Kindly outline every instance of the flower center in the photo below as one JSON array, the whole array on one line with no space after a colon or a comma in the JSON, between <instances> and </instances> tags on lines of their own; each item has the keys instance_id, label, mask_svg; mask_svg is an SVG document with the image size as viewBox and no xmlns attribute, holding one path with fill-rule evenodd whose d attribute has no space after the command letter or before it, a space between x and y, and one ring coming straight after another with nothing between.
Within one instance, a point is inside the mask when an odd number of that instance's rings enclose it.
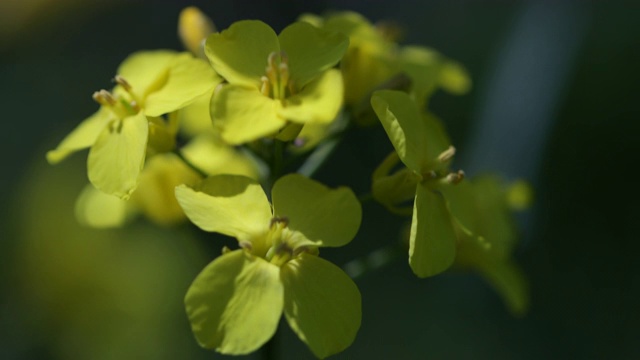
<instances>
[{"instance_id":1,"label":"flower center","mask_svg":"<svg viewBox=\"0 0 640 360\"><path fill-rule=\"evenodd\" d=\"M134 93L130 84L121 75L116 75L114 81L124 89L124 92L112 93L103 89L94 93L93 98L97 103L110 109L119 119L123 119L129 116L137 114L141 110L139 98Z\"/></svg>"},{"instance_id":2,"label":"flower center","mask_svg":"<svg viewBox=\"0 0 640 360\"><path fill-rule=\"evenodd\" d=\"M307 239L300 233L287 227L289 220L285 217L274 217L271 221L270 229L266 236L266 243L269 247L264 258L271 263L279 267L301 254L301 253L306 252L317 254L317 247L311 245Z\"/></svg>"},{"instance_id":3,"label":"flower center","mask_svg":"<svg viewBox=\"0 0 640 360\"><path fill-rule=\"evenodd\" d=\"M266 75L261 77L261 91L263 95L268 96L274 99L279 99L281 100L286 98L294 93L293 81L290 78L288 62L288 57L284 51L270 53L267 60L267 66L265 70Z\"/></svg>"}]
</instances>

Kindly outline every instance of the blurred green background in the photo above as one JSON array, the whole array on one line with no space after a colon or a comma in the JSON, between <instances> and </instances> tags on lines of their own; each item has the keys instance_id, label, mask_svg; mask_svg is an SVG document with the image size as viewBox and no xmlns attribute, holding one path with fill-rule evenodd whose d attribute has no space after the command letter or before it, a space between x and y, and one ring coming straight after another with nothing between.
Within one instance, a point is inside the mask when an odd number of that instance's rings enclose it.
<instances>
[{"instance_id":1,"label":"blurred green background","mask_svg":"<svg viewBox=\"0 0 640 360\"><path fill-rule=\"evenodd\" d=\"M475 86L465 97L436 93L429 107L443 119L460 154L457 165L472 174L493 170L510 179L525 177L535 186L536 204L519 218L523 239L516 255L531 283L531 310L523 319L512 318L496 293L476 275L451 273L420 281L412 273L404 260L358 279L363 298L363 324L355 343L335 359L533 359L546 358L640 359L640 349L634 342L640 335L640 241L640 199L634 167L640 165L640 112L637 87L640 82L640 6L632 2L388 1L154 1L4 0L0 5L0 103L3 124L0 158L4 167L0 181L1 236L0 251L0 359L207 359L224 357L199 348L191 334L181 300L193 277L228 243L187 226L163 229L139 221L123 230L95 231L78 226L73 217L73 201L86 182L83 153L55 167L47 165L43 154L97 107L90 98L94 90L110 88L115 69L128 54L141 49L181 48L176 33L177 14L184 6L197 5L222 29L239 19L260 18L279 31L303 12L320 12L331 9L359 11L373 21L392 20L407 30L404 42L430 46L467 66ZM316 176L331 185L346 184L359 193L368 191L371 171L392 148L380 127L352 132ZM362 231L348 247L322 252L338 265L396 239L403 222L374 204L365 205ZM305 347L282 322L277 347L282 359L312 358Z\"/></svg>"}]
</instances>

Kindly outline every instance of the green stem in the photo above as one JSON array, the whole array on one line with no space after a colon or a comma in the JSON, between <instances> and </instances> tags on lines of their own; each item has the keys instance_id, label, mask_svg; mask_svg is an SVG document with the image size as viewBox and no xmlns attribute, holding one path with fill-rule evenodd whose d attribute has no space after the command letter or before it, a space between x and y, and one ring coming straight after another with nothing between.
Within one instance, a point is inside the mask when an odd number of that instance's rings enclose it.
<instances>
[{"instance_id":1,"label":"green stem","mask_svg":"<svg viewBox=\"0 0 640 360\"><path fill-rule=\"evenodd\" d=\"M176 148L171 152L173 153L180 158L181 161L204 178L208 177L208 174L190 161L184 156L180 150Z\"/></svg>"}]
</instances>

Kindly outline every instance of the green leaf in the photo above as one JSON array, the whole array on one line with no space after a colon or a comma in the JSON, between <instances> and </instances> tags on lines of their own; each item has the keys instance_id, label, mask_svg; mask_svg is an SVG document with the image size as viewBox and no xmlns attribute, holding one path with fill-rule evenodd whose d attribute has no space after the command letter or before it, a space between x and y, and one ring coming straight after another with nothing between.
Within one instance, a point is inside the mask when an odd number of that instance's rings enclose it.
<instances>
[{"instance_id":1,"label":"green leaf","mask_svg":"<svg viewBox=\"0 0 640 360\"><path fill-rule=\"evenodd\" d=\"M298 90L302 88L309 82L321 73L333 67L342 59L349 45L349 40L345 35L335 32L330 32L319 29L308 23L304 22L295 22L284 29L278 37L280 42L281 49L286 52L289 59L289 70L295 86Z\"/></svg>"},{"instance_id":2,"label":"green leaf","mask_svg":"<svg viewBox=\"0 0 640 360\"><path fill-rule=\"evenodd\" d=\"M451 219L443 198L421 183L417 186L410 236L409 263L415 274L420 277L426 277L435 275L446 270L454 262L456 251L456 238Z\"/></svg>"},{"instance_id":3,"label":"green leaf","mask_svg":"<svg viewBox=\"0 0 640 360\"><path fill-rule=\"evenodd\" d=\"M360 326L361 320L361 295L355 283L338 267L331 263L316 256L308 254L303 255L285 264L281 271L281 278L284 285L284 312L289 325L302 341L306 343L314 354L321 359L344 350L353 342Z\"/></svg>"},{"instance_id":4,"label":"green leaf","mask_svg":"<svg viewBox=\"0 0 640 360\"><path fill-rule=\"evenodd\" d=\"M335 247L342 246L350 242L356 234L360 226L362 214L361 206L357 198L349 188L343 187L335 189L330 189L322 184L298 174L290 174L279 179L274 185L272 191L272 197L275 216L288 218L289 222L288 227L303 234L308 239L318 243L318 246L326 246Z\"/></svg>"},{"instance_id":5,"label":"green leaf","mask_svg":"<svg viewBox=\"0 0 640 360\"><path fill-rule=\"evenodd\" d=\"M185 296L186 309L193 333L201 346L214 349L224 354L241 355L255 351L273 336L277 328L283 307L283 286L279 277L280 269L258 257L249 256L244 250L237 250L222 255L209 264L196 278Z\"/></svg>"},{"instance_id":6,"label":"green leaf","mask_svg":"<svg viewBox=\"0 0 640 360\"><path fill-rule=\"evenodd\" d=\"M120 120L114 120L102 131L89 153L87 166L89 179L96 188L108 194L114 195L124 199L128 199L137 186L139 175L144 164L149 130L148 120L142 113Z\"/></svg>"},{"instance_id":7,"label":"green leaf","mask_svg":"<svg viewBox=\"0 0 640 360\"><path fill-rule=\"evenodd\" d=\"M229 83L249 86L259 89L261 82L261 77L265 75L265 69L268 57L272 52L280 52L280 47L276 33L265 23L255 20L244 20L236 22L224 31L210 35L206 42L205 52L216 72L226 79Z\"/></svg>"},{"instance_id":8,"label":"green leaf","mask_svg":"<svg viewBox=\"0 0 640 360\"><path fill-rule=\"evenodd\" d=\"M219 129L222 139L230 144L237 145L275 134L281 128L286 124L286 120L278 114L280 107L280 102L263 95L259 90L242 86L228 84L215 93L211 100L211 117L215 127Z\"/></svg>"},{"instance_id":9,"label":"green leaf","mask_svg":"<svg viewBox=\"0 0 640 360\"><path fill-rule=\"evenodd\" d=\"M171 62L168 68L167 79L163 86L155 91L149 94L144 103L144 111L147 116L158 116L172 112L185 106L193 102L200 96L208 92L222 81L207 62L194 57L188 53L184 53L175 57Z\"/></svg>"},{"instance_id":10,"label":"green leaf","mask_svg":"<svg viewBox=\"0 0 640 360\"><path fill-rule=\"evenodd\" d=\"M105 107L101 107L98 111L83 121L69 134L63 139L56 149L47 152L46 156L49 164L55 164L61 161L74 152L89 147L95 143L97 138L105 128L115 117L111 111Z\"/></svg>"},{"instance_id":11,"label":"green leaf","mask_svg":"<svg viewBox=\"0 0 640 360\"><path fill-rule=\"evenodd\" d=\"M178 201L187 216L192 222L205 231L216 232L237 238L241 241L251 241L258 236L265 233L269 229L271 218L271 207L265 194L260 185L254 180L243 176L233 175L217 175L206 179L193 189L183 185L176 187L175 193Z\"/></svg>"},{"instance_id":12,"label":"green leaf","mask_svg":"<svg viewBox=\"0 0 640 360\"><path fill-rule=\"evenodd\" d=\"M315 123L326 124L332 122L336 117L342 105L343 95L343 85L342 76L339 70L332 69L323 73L304 87L301 92L284 100L283 106L279 110L280 116L288 120L298 123Z\"/></svg>"}]
</instances>

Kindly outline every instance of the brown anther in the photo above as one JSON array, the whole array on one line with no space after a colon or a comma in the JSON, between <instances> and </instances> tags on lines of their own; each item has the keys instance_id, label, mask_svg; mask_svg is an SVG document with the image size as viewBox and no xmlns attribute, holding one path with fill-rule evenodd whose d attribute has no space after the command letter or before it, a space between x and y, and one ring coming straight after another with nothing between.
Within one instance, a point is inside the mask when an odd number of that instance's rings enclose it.
<instances>
[{"instance_id":1,"label":"brown anther","mask_svg":"<svg viewBox=\"0 0 640 360\"><path fill-rule=\"evenodd\" d=\"M107 91L103 89L97 92L95 92L92 96L95 101L102 105L107 106L112 106L116 104L117 100Z\"/></svg>"},{"instance_id":2,"label":"brown anther","mask_svg":"<svg viewBox=\"0 0 640 360\"><path fill-rule=\"evenodd\" d=\"M456 152L456 151L455 147L451 146L449 146L449 148L441 153L438 157L438 159L440 162L444 162L448 161L452 159Z\"/></svg>"},{"instance_id":3,"label":"brown anther","mask_svg":"<svg viewBox=\"0 0 640 360\"><path fill-rule=\"evenodd\" d=\"M436 172L432 170L422 174L423 179L425 180L436 179L438 176Z\"/></svg>"},{"instance_id":4,"label":"brown anther","mask_svg":"<svg viewBox=\"0 0 640 360\"><path fill-rule=\"evenodd\" d=\"M288 226L289 220L286 216L281 216L283 217L273 217L270 222L270 227L273 227L275 224L280 223L284 224L284 227Z\"/></svg>"},{"instance_id":5,"label":"brown anther","mask_svg":"<svg viewBox=\"0 0 640 360\"><path fill-rule=\"evenodd\" d=\"M114 81L118 84L122 86L128 92L130 91L132 87L131 86L122 76L118 75L117 74L114 78Z\"/></svg>"},{"instance_id":6,"label":"brown anther","mask_svg":"<svg viewBox=\"0 0 640 360\"><path fill-rule=\"evenodd\" d=\"M447 182L455 185L456 184L460 183L465 177L464 171L462 170L458 170L458 172L454 173L450 173L446 176L446 180Z\"/></svg>"},{"instance_id":7,"label":"brown anther","mask_svg":"<svg viewBox=\"0 0 640 360\"><path fill-rule=\"evenodd\" d=\"M270 82L268 77L264 76L262 76L261 79L261 86L260 90L262 94L266 96L270 96Z\"/></svg>"},{"instance_id":8,"label":"brown anther","mask_svg":"<svg viewBox=\"0 0 640 360\"><path fill-rule=\"evenodd\" d=\"M253 244L247 241L240 241L239 244L240 247L251 252L253 249Z\"/></svg>"}]
</instances>

